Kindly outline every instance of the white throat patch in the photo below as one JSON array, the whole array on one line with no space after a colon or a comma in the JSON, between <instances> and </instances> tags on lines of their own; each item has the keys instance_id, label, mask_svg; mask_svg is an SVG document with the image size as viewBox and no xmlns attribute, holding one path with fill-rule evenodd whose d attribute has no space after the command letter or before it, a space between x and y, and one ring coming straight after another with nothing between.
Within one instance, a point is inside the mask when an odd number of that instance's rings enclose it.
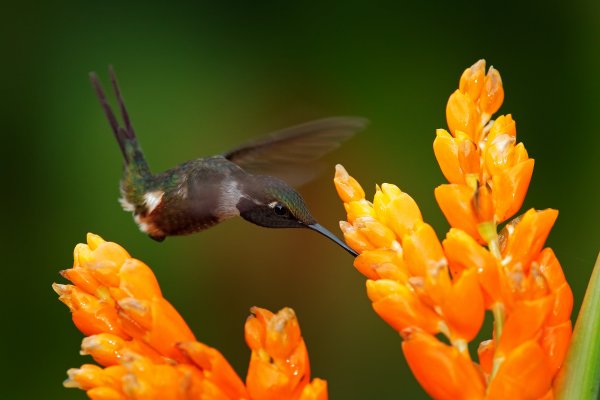
<instances>
[{"instance_id":1,"label":"white throat patch","mask_svg":"<svg viewBox=\"0 0 600 400\"><path fill-rule=\"evenodd\" d=\"M148 214L152 213L161 202L163 197L164 193L163 191L156 191L152 192L149 192L145 193L143 197L144 199L144 203L147 208L147 212Z\"/></svg>"}]
</instances>

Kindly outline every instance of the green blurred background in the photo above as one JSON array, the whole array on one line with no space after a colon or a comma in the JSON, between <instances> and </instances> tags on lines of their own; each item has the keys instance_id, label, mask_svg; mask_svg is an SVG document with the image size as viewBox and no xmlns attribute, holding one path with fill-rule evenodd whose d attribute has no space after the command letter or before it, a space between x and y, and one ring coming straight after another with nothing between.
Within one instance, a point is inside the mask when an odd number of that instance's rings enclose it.
<instances>
[{"instance_id":1,"label":"green blurred background","mask_svg":"<svg viewBox=\"0 0 600 400\"><path fill-rule=\"evenodd\" d=\"M189 158L221 152L258 135L311 119L334 115L361 115L372 120L370 127L326 159L331 169L300 190L319 221L333 231L344 214L332 184L333 164L340 162L372 193L376 182L394 182L416 199L426 218L442 237L448 226L434 201L433 188L444 181L431 151L435 128L445 127L445 105L463 70L482 57L501 71L507 98L500 112L514 114L519 136L537 163L525 207L558 208L561 214L547 243L555 249L574 290L577 311L600 243L599 132L597 118L600 106L600 8L597 2L545 2L540 5L456 2L314 2L218 2L190 5L106 1L38 4L24 2L4 8L2 59L2 225L3 269L1 349L2 399L84 399L84 392L62 388L66 370L91 360L78 354L81 337L50 286L72 262L72 249L90 231L119 243L154 269L167 298L179 309L200 340L221 350L243 377L250 356L243 339L243 325L250 306L257 305L275 310L287 305L296 309L309 350L313 376L327 379L331 399L359 399L426 398L402 359L399 336L375 315L366 296L363 278L353 268L350 256L311 231L263 229L235 219L203 233L156 243L142 234L117 202L122 158L90 86L87 73L95 69L107 83L106 65L114 63L138 135L151 166L157 172Z\"/></svg>"}]
</instances>

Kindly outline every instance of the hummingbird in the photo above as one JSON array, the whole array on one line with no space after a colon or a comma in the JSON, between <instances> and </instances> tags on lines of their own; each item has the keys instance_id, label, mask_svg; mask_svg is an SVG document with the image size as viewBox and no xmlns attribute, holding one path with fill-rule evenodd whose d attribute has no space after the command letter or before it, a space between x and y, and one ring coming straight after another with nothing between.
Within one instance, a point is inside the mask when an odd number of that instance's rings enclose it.
<instances>
[{"instance_id":1,"label":"hummingbird","mask_svg":"<svg viewBox=\"0 0 600 400\"><path fill-rule=\"evenodd\" d=\"M124 158L124 167L120 187L120 204L125 211L132 212L139 229L153 239L160 242L168 236L185 235L205 230L225 220L238 216L254 224L269 228L306 228L317 232L333 241L354 256L359 255L314 219L302 197L291 185L279 177L291 171L293 176L306 179L306 164L313 162L365 127L368 120L357 117L335 117L318 120L287 128L250 142L222 154L187 161L161 173L152 173L147 163L132 126L112 65L109 69L110 79L123 124L119 123L109 103L96 73L91 72L89 77Z\"/></svg>"}]
</instances>

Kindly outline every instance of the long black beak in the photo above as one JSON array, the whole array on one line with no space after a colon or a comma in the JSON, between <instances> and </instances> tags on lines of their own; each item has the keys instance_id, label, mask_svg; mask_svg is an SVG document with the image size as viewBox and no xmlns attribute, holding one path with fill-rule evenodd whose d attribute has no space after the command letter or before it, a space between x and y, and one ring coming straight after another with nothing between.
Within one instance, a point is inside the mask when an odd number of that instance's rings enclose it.
<instances>
[{"instance_id":1,"label":"long black beak","mask_svg":"<svg viewBox=\"0 0 600 400\"><path fill-rule=\"evenodd\" d=\"M353 256L357 257L359 254L352 249L332 233L328 230L319 224L310 224L312 225L307 225L307 227L317 232L328 238L337 244Z\"/></svg>"}]
</instances>

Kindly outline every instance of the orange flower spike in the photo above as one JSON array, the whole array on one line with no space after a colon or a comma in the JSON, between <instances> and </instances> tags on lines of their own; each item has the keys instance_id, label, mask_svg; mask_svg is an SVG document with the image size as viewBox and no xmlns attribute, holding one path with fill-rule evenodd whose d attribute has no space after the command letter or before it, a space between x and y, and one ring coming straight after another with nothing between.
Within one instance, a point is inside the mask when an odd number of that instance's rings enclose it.
<instances>
[{"instance_id":1,"label":"orange flower spike","mask_svg":"<svg viewBox=\"0 0 600 400\"><path fill-rule=\"evenodd\" d=\"M479 107L484 117L484 121L487 122L492 114L498 111L504 100L504 91L501 78L499 72L492 67L490 67L484 81L482 92L479 101Z\"/></svg>"},{"instance_id":2,"label":"orange flower spike","mask_svg":"<svg viewBox=\"0 0 600 400\"><path fill-rule=\"evenodd\" d=\"M403 338L402 348L407 361L415 377L428 394L433 398L442 400L481 399L485 398L485 390L483 378L475 368L469 357L462 354L455 348L442 343L433 336L417 330L406 330L402 332Z\"/></svg>"},{"instance_id":3,"label":"orange flower spike","mask_svg":"<svg viewBox=\"0 0 600 400\"><path fill-rule=\"evenodd\" d=\"M468 134L471 139L472 140L477 143L479 134L481 130L481 117L476 105L469 95L463 93L457 89L449 98L446 108L446 113L447 123L451 133L455 136L457 131L462 131Z\"/></svg>"},{"instance_id":4,"label":"orange flower spike","mask_svg":"<svg viewBox=\"0 0 600 400\"><path fill-rule=\"evenodd\" d=\"M345 169L341 164L337 164L335 168L335 172L334 183L339 196L344 203L348 203L353 201L357 201L361 200L365 198L365 192L357 181L352 177L348 173Z\"/></svg>"},{"instance_id":5,"label":"orange flower spike","mask_svg":"<svg viewBox=\"0 0 600 400\"><path fill-rule=\"evenodd\" d=\"M553 209L548 209L540 211L530 209L523 215L521 219L516 225L512 234L509 234L506 246L502 253L502 255L510 267L519 264L523 267L524 271L528 272L529 265L542 249L548 235L558 215L558 211Z\"/></svg>"},{"instance_id":6,"label":"orange flower spike","mask_svg":"<svg viewBox=\"0 0 600 400\"><path fill-rule=\"evenodd\" d=\"M470 269L463 272L459 278L451 285L441 306L442 311L444 318L450 329L452 343L458 348L468 352L467 343L474 339L483 324L485 310L483 296L478 281L477 270Z\"/></svg>"},{"instance_id":7,"label":"orange flower spike","mask_svg":"<svg viewBox=\"0 0 600 400\"><path fill-rule=\"evenodd\" d=\"M436 129L436 137L433 144L434 153L441 170L446 179L451 183L461 184L465 183L464 175L459 163L458 154L458 141L444 129Z\"/></svg>"},{"instance_id":8,"label":"orange flower spike","mask_svg":"<svg viewBox=\"0 0 600 400\"><path fill-rule=\"evenodd\" d=\"M248 397L244 384L231 366L219 351L202 343L194 341L195 342L186 342L178 343L177 346L202 372L206 378L212 382L218 387L230 398L240 399Z\"/></svg>"},{"instance_id":9,"label":"orange flower spike","mask_svg":"<svg viewBox=\"0 0 600 400\"><path fill-rule=\"evenodd\" d=\"M473 237L479 242L483 242L478 231L478 219L473 209L472 202L474 191L465 185L449 184L444 184L437 187L434 192L436 200L446 218L452 227L458 228L466 232Z\"/></svg>"},{"instance_id":10,"label":"orange flower spike","mask_svg":"<svg viewBox=\"0 0 600 400\"><path fill-rule=\"evenodd\" d=\"M431 308L426 306L413 291L406 286L395 281L386 279L381 279L376 281L370 280L366 281L367 294L372 303L374 309L378 315L398 332L410 327L417 327L429 333L434 334L438 333L440 329L441 318Z\"/></svg>"},{"instance_id":11,"label":"orange flower spike","mask_svg":"<svg viewBox=\"0 0 600 400\"><path fill-rule=\"evenodd\" d=\"M464 71L460 79L459 86L459 90L463 93L467 94L473 101L477 101L479 98L484 84L485 72L485 60L481 59L471 66Z\"/></svg>"},{"instance_id":12,"label":"orange flower spike","mask_svg":"<svg viewBox=\"0 0 600 400\"><path fill-rule=\"evenodd\" d=\"M495 206L495 218L498 223L502 222L513 216L521 207L524 199L533 173L534 163L534 159L528 159L519 163L506 170L502 170L492 177L494 206Z\"/></svg>"},{"instance_id":13,"label":"orange flower spike","mask_svg":"<svg viewBox=\"0 0 600 400\"><path fill-rule=\"evenodd\" d=\"M492 400L517 399L538 399L546 394L550 388L551 380L550 369L545 355L541 347L535 341L528 341L514 350L513 350L498 370L488 387L488 395L485 399Z\"/></svg>"}]
</instances>

